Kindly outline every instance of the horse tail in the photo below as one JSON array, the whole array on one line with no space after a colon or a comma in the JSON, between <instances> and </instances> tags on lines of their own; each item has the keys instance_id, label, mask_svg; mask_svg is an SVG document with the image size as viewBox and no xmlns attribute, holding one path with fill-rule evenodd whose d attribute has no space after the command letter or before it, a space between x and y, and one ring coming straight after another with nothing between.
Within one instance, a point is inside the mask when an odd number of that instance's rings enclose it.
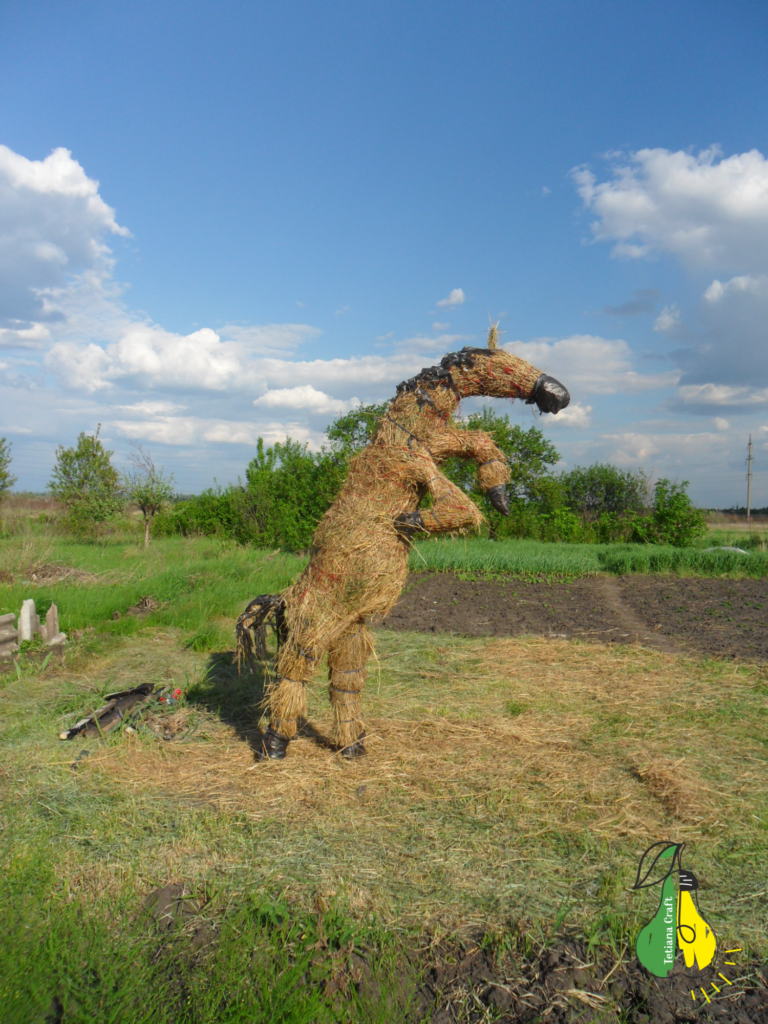
<instances>
[{"instance_id":1,"label":"horse tail","mask_svg":"<svg viewBox=\"0 0 768 1024\"><path fill-rule=\"evenodd\" d=\"M261 595L250 602L239 618L236 625L237 650L236 655L239 671L244 661L253 666L254 660L265 661L268 655L266 646L267 626L271 626L277 635L278 648L287 640L287 625L285 619L286 600L280 595Z\"/></svg>"}]
</instances>

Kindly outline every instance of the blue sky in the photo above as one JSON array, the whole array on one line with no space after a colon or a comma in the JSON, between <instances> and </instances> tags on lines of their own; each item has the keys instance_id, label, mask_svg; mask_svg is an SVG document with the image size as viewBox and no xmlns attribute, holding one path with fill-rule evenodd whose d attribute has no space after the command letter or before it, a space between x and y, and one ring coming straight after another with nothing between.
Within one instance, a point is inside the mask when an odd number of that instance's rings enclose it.
<instances>
[{"instance_id":1,"label":"blue sky","mask_svg":"<svg viewBox=\"0 0 768 1024\"><path fill-rule=\"evenodd\" d=\"M717 508L743 501L747 435L755 435L755 505L768 505L768 125L766 120L768 8L759 3L478 2L258 3L128 0L116 3L5 1L0 11L0 429L12 442L19 488L43 489L58 445L99 424L121 463L132 439L144 443L187 492L242 475L259 435L271 443L288 435L319 446L326 423L354 404L390 397L399 381L465 344L482 343L490 316L501 321L505 344L566 384L574 397L568 414L536 419L529 407L496 403L521 424L538 423L555 441L567 466L605 460L690 482L694 500Z\"/></svg>"}]
</instances>

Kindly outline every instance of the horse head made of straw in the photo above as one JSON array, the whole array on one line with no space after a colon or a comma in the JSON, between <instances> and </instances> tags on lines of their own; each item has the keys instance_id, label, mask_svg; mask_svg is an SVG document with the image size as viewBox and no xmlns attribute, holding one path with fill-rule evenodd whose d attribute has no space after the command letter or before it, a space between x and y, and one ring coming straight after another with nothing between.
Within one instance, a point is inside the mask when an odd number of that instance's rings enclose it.
<instances>
[{"instance_id":1,"label":"horse head made of straw","mask_svg":"<svg viewBox=\"0 0 768 1024\"><path fill-rule=\"evenodd\" d=\"M306 687L323 654L327 652L334 742L344 756L352 759L365 753L361 702L368 659L373 651L372 637L366 625L371 618L382 619L396 602L406 579L409 552L413 537L476 531L485 520L470 497L441 474L440 465L449 457L472 459L478 466L478 482L498 511L510 513L506 487L511 475L505 456L486 432L460 429L450 419L463 398L473 396L518 398L550 414L567 407L570 393L558 381L497 346L493 327L487 348L465 348L400 384L369 445L352 459L345 485L315 531L309 563L299 579L279 595L264 595L252 601L237 623L239 662L265 656L264 636L268 621L276 626L279 644L275 677L269 683L265 699L271 721L263 741L262 756L281 760L306 713ZM418 508L426 493L432 498L430 508Z\"/></svg>"}]
</instances>

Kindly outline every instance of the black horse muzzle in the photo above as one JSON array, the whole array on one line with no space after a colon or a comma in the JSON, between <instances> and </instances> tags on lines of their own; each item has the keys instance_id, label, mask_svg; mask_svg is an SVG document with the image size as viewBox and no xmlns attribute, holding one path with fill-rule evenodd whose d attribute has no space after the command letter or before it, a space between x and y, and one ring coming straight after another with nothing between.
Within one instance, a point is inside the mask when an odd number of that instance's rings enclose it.
<instances>
[{"instance_id":1,"label":"black horse muzzle","mask_svg":"<svg viewBox=\"0 0 768 1024\"><path fill-rule=\"evenodd\" d=\"M526 400L526 404L536 404L542 413L556 413L568 406L570 399L570 395L567 389L556 379L543 373L536 382L530 397Z\"/></svg>"}]
</instances>

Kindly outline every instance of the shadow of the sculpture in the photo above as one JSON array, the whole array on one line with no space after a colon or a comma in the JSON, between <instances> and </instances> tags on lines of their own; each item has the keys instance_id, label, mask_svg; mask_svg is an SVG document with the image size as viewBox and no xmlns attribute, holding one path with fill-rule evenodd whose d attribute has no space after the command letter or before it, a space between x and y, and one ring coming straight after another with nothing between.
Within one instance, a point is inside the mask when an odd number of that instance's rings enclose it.
<instances>
[{"instance_id":1,"label":"shadow of the sculpture","mask_svg":"<svg viewBox=\"0 0 768 1024\"><path fill-rule=\"evenodd\" d=\"M264 700L269 680L269 671L274 672L274 665L258 663L243 667L239 672L233 650L210 653L204 678L185 693L187 702L205 710L233 728L238 738L249 745L255 756L262 752L264 733L259 724L264 714ZM326 749L335 749L329 738L321 733L305 718L298 721L298 736L306 738Z\"/></svg>"}]
</instances>

